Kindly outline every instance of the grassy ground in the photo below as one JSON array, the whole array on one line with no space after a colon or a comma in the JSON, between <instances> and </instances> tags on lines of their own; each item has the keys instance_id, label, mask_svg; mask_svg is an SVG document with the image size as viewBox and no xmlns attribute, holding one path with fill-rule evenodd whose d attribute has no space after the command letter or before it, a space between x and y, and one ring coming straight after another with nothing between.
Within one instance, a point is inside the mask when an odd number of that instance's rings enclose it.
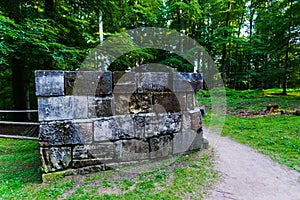
<instances>
[{"instance_id":1,"label":"grassy ground","mask_svg":"<svg viewBox=\"0 0 300 200\"><path fill-rule=\"evenodd\" d=\"M294 109L300 109L300 89L289 89L287 97L280 94L281 90L275 89L262 91L256 90L239 91L227 90L227 114L222 134L223 136L227 136L239 142L250 146L269 156L276 161L300 172L300 116L289 114L282 115L278 112L270 113L265 111L268 104L278 104L280 108L277 111L284 110L288 113L292 113ZM210 115L206 118L204 118L204 125L210 125L210 116L214 114L209 110L211 106L209 97L200 97L203 96L208 96L206 95L200 95L199 99L206 107Z\"/></svg>"},{"instance_id":2,"label":"grassy ground","mask_svg":"<svg viewBox=\"0 0 300 200\"><path fill-rule=\"evenodd\" d=\"M41 176L39 159L39 155L37 151L38 146L37 142L0 139L0 199L131 199L179 199L201 199L208 187L217 179L218 175L213 168L212 152L208 150L194 152L165 160L161 162L149 163L136 166L123 167L118 170L101 172L84 176L71 176L51 181L47 183L41 183Z\"/></svg>"},{"instance_id":3,"label":"grassy ground","mask_svg":"<svg viewBox=\"0 0 300 200\"><path fill-rule=\"evenodd\" d=\"M109 171L82 176L66 177L46 183L41 183L41 176L37 141L23 141L4 139L0 139L0 199L126 199L201 199L207 188L217 179L218 175L213 169L212 151L195 152L157 163L144 164L140 166L125 167L115 171ZM240 91L227 90L227 113L222 135L226 136L257 149L280 163L284 164L293 169L300 171L300 117L292 115L281 115L277 113L268 113L264 111L268 104L278 104L280 108L289 111L300 108L300 89L288 90L289 96L280 96L280 90L273 89L265 91L254 90ZM199 95L199 99L206 107L209 116L203 119L206 126L210 124L211 115L215 114L210 111L211 103L208 93L204 91Z\"/></svg>"}]
</instances>

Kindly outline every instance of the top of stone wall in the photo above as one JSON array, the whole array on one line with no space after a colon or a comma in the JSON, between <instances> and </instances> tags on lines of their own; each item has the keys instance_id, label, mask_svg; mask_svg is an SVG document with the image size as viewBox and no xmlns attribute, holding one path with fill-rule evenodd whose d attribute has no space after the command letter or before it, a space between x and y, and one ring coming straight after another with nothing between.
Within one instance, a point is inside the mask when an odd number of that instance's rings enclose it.
<instances>
[{"instance_id":1,"label":"top of stone wall","mask_svg":"<svg viewBox=\"0 0 300 200\"><path fill-rule=\"evenodd\" d=\"M113 93L144 93L148 91L158 91L162 92L164 91L181 92L200 91L203 87L203 76L199 73L177 72L108 72L86 71L66 71L68 72L49 70L38 70L35 72L36 76L36 96L41 97L46 97L70 95L89 95L102 96L109 95Z\"/></svg>"}]
</instances>

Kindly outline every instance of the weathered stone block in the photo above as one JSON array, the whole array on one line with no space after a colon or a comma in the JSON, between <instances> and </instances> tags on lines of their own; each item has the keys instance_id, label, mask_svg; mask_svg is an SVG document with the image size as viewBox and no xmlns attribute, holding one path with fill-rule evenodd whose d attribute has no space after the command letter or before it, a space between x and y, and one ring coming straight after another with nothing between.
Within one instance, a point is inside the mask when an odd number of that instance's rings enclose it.
<instances>
[{"instance_id":1,"label":"weathered stone block","mask_svg":"<svg viewBox=\"0 0 300 200\"><path fill-rule=\"evenodd\" d=\"M78 135L82 144L91 144L93 141L93 123L72 123L70 127L70 133L71 131L74 135Z\"/></svg>"},{"instance_id":2,"label":"weathered stone block","mask_svg":"<svg viewBox=\"0 0 300 200\"><path fill-rule=\"evenodd\" d=\"M111 94L112 92L112 73L110 72L102 72L99 79L97 88L96 92L96 95Z\"/></svg>"},{"instance_id":3,"label":"weathered stone block","mask_svg":"<svg viewBox=\"0 0 300 200\"><path fill-rule=\"evenodd\" d=\"M181 106L179 101L177 98L176 94L171 92L163 92L157 93L156 91L153 95L153 100L154 104L158 104L163 106L166 112L179 112L185 109L186 108L181 108Z\"/></svg>"},{"instance_id":4,"label":"weathered stone block","mask_svg":"<svg viewBox=\"0 0 300 200\"><path fill-rule=\"evenodd\" d=\"M129 106L131 94L115 94L114 92L113 97L114 105L113 114L116 115L123 115L130 114L130 106Z\"/></svg>"},{"instance_id":5,"label":"weathered stone block","mask_svg":"<svg viewBox=\"0 0 300 200\"><path fill-rule=\"evenodd\" d=\"M181 115L178 113L170 113L168 114L157 114L159 115L151 114L146 114L145 117L145 136L146 138L154 136L156 136L164 134L170 134L175 133L180 131L181 127Z\"/></svg>"},{"instance_id":6,"label":"weathered stone block","mask_svg":"<svg viewBox=\"0 0 300 200\"><path fill-rule=\"evenodd\" d=\"M165 120L165 122L161 131L160 130L160 134L171 134L179 132L181 129L181 114L179 113L170 113L164 116Z\"/></svg>"},{"instance_id":7,"label":"weathered stone block","mask_svg":"<svg viewBox=\"0 0 300 200\"><path fill-rule=\"evenodd\" d=\"M150 158L153 159L165 157L171 155L172 155L173 149L172 151L173 143L173 139L171 135L165 135L167 136L163 136L150 138L149 145L150 143Z\"/></svg>"},{"instance_id":8,"label":"weathered stone block","mask_svg":"<svg viewBox=\"0 0 300 200\"><path fill-rule=\"evenodd\" d=\"M188 150L190 151L191 150L201 149L203 145L203 132L201 132L203 131L199 132L196 134L194 139Z\"/></svg>"},{"instance_id":9,"label":"weathered stone block","mask_svg":"<svg viewBox=\"0 0 300 200\"><path fill-rule=\"evenodd\" d=\"M113 72L113 81L114 85L119 84L136 84L136 74L135 72L131 72L115 71L117 72Z\"/></svg>"},{"instance_id":10,"label":"weathered stone block","mask_svg":"<svg viewBox=\"0 0 300 200\"><path fill-rule=\"evenodd\" d=\"M138 92L140 93L144 93L148 91L171 91L173 82L172 82L170 77L170 73L164 72L145 72L143 73L137 73L137 82Z\"/></svg>"},{"instance_id":11,"label":"weathered stone block","mask_svg":"<svg viewBox=\"0 0 300 200\"><path fill-rule=\"evenodd\" d=\"M80 119L87 118L87 97L81 96L62 96L60 97L38 98L39 121L63 120L74 119Z\"/></svg>"},{"instance_id":12,"label":"weathered stone block","mask_svg":"<svg viewBox=\"0 0 300 200\"><path fill-rule=\"evenodd\" d=\"M40 152L42 160L42 171L46 173L60 170L65 169L66 169L69 167L72 160L71 157L71 148L69 147L53 147L49 148L40 148Z\"/></svg>"},{"instance_id":13,"label":"weathered stone block","mask_svg":"<svg viewBox=\"0 0 300 200\"><path fill-rule=\"evenodd\" d=\"M107 167L106 168L106 164L99 164L97 165L93 165L79 168L78 170L78 174L81 174L82 175L91 173L98 172L106 170L108 170L111 168Z\"/></svg>"},{"instance_id":14,"label":"weathered stone block","mask_svg":"<svg viewBox=\"0 0 300 200\"><path fill-rule=\"evenodd\" d=\"M196 131L191 130L183 132L174 134L173 145L173 154L177 154L185 152L191 149L196 149L201 148L201 142L202 135L197 133ZM199 138L200 136L201 138Z\"/></svg>"},{"instance_id":15,"label":"weathered stone block","mask_svg":"<svg viewBox=\"0 0 300 200\"><path fill-rule=\"evenodd\" d=\"M73 149L72 153L72 157L74 160L89 159L94 158L92 154L91 154L86 146L75 146Z\"/></svg>"},{"instance_id":16,"label":"weathered stone block","mask_svg":"<svg viewBox=\"0 0 300 200\"><path fill-rule=\"evenodd\" d=\"M165 122L165 117L162 115L156 115L152 113L150 113L145 115L145 137L148 138L154 136L156 136L160 134L162 129Z\"/></svg>"},{"instance_id":17,"label":"weathered stone block","mask_svg":"<svg viewBox=\"0 0 300 200\"><path fill-rule=\"evenodd\" d=\"M70 110L72 117L72 119L85 119L87 118L88 106L87 96L72 96L71 99L71 110Z\"/></svg>"},{"instance_id":18,"label":"weathered stone block","mask_svg":"<svg viewBox=\"0 0 300 200\"><path fill-rule=\"evenodd\" d=\"M116 152L117 160L121 162L125 161L130 161L148 159L149 157L149 147L148 143L140 140L136 140L134 139L132 140L123 140L115 142L116 148Z\"/></svg>"},{"instance_id":19,"label":"weathered stone block","mask_svg":"<svg viewBox=\"0 0 300 200\"><path fill-rule=\"evenodd\" d=\"M99 165L105 163L114 162L115 152L115 147L114 143L110 142L106 142L104 143L99 143L91 145L77 146L73 149L73 159L72 166L75 167L83 167L93 165Z\"/></svg>"},{"instance_id":20,"label":"weathered stone block","mask_svg":"<svg viewBox=\"0 0 300 200\"><path fill-rule=\"evenodd\" d=\"M114 161L113 160L115 151L114 152L115 147L114 143L108 142L104 143L100 143L92 145L76 146L74 147L73 152L73 161L72 166L75 167L82 167L90 165L96 165Z\"/></svg>"},{"instance_id":21,"label":"weathered stone block","mask_svg":"<svg viewBox=\"0 0 300 200\"><path fill-rule=\"evenodd\" d=\"M106 97L107 98L93 97L89 96L88 99L88 118L103 117L108 117L113 115L112 100L112 98Z\"/></svg>"},{"instance_id":22,"label":"weathered stone block","mask_svg":"<svg viewBox=\"0 0 300 200\"><path fill-rule=\"evenodd\" d=\"M92 142L92 123L78 123L76 124L69 121L66 122L53 122L46 124L44 124L40 125L40 132L39 137L41 146L68 145L84 144L88 144Z\"/></svg>"},{"instance_id":23,"label":"weathered stone block","mask_svg":"<svg viewBox=\"0 0 300 200\"><path fill-rule=\"evenodd\" d=\"M92 95L96 96L100 95L111 94L112 92L112 76L111 72L107 72L85 71L79 71L77 72L66 72L65 77L65 83L66 91L68 95Z\"/></svg>"},{"instance_id":24,"label":"weathered stone block","mask_svg":"<svg viewBox=\"0 0 300 200\"><path fill-rule=\"evenodd\" d=\"M183 112L182 116L181 120L182 118L182 129L181 131L183 132L188 131L192 129L191 126L192 122L191 121L191 116L189 112Z\"/></svg>"},{"instance_id":25,"label":"weathered stone block","mask_svg":"<svg viewBox=\"0 0 300 200\"><path fill-rule=\"evenodd\" d=\"M137 113L147 113L152 112L152 94L151 92L147 92L147 93L140 94L134 93L130 98L130 104L129 102L130 109L130 113L136 114Z\"/></svg>"},{"instance_id":26,"label":"weathered stone block","mask_svg":"<svg viewBox=\"0 0 300 200\"><path fill-rule=\"evenodd\" d=\"M117 126L116 129L118 129L118 132L121 133L123 132L123 134L116 136L121 139L137 137L135 135L134 124L133 117L130 115L118 115L120 116L115 116L113 117L115 121Z\"/></svg>"},{"instance_id":27,"label":"weathered stone block","mask_svg":"<svg viewBox=\"0 0 300 200\"><path fill-rule=\"evenodd\" d=\"M115 94L125 94L123 93L131 94L135 92L136 90L136 73L132 72L113 72L113 83L114 87L113 92Z\"/></svg>"},{"instance_id":28,"label":"weathered stone block","mask_svg":"<svg viewBox=\"0 0 300 200\"><path fill-rule=\"evenodd\" d=\"M187 101L186 99L187 110L194 110L196 106L196 97L195 93L187 93L186 95Z\"/></svg>"},{"instance_id":29,"label":"weathered stone block","mask_svg":"<svg viewBox=\"0 0 300 200\"><path fill-rule=\"evenodd\" d=\"M137 114L133 116L133 120L135 135L135 137L140 138L140 139L145 137L145 114Z\"/></svg>"},{"instance_id":30,"label":"weathered stone block","mask_svg":"<svg viewBox=\"0 0 300 200\"><path fill-rule=\"evenodd\" d=\"M174 73L173 76L173 88L174 92L188 92L193 91L195 92L201 90L203 87L203 81L202 74L196 73L192 73L183 72L179 73Z\"/></svg>"},{"instance_id":31,"label":"weathered stone block","mask_svg":"<svg viewBox=\"0 0 300 200\"><path fill-rule=\"evenodd\" d=\"M128 123L131 123L127 121L125 124L118 123L121 122L120 118L119 117L116 121L115 117L111 117L113 118L104 118L95 122L94 123L94 141L98 142L101 141L112 141L120 139L132 138L133 136L129 134L133 133L133 131L127 132L130 128L131 127L127 127ZM123 119L123 122L127 120L128 119ZM122 127L123 125L124 127L124 128Z\"/></svg>"},{"instance_id":32,"label":"weathered stone block","mask_svg":"<svg viewBox=\"0 0 300 200\"><path fill-rule=\"evenodd\" d=\"M84 159L82 160L73 160L72 165L73 168L77 168L88 167L97 165L101 165L105 163L104 162L102 159Z\"/></svg>"},{"instance_id":33,"label":"weathered stone block","mask_svg":"<svg viewBox=\"0 0 300 200\"><path fill-rule=\"evenodd\" d=\"M191 128L194 130L199 131L197 130L202 130L202 126L201 113L199 110L195 110L190 112L191 116Z\"/></svg>"},{"instance_id":34,"label":"weathered stone block","mask_svg":"<svg viewBox=\"0 0 300 200\"><path fill-rule=\"evenodd\" d=\"M94 140L95 142L106 141L113 140L115 137L113 130L113 127L117 125L116 124L113 118L104 118L100 120L94 122Z\"/></svg>"},{"instance_id":35,"label":"weathered stone block","mask_svg":"<svg viewBox=\"0 0 300 200\"><path fill-rule=\"evenodd\" d=\"M46 97L53 96L59 96L64 95L64 72L62 71L42 71L39 70L35 71L36 93L36 96L42 96Z\"/></svg>"},{"instance_id":36,"label":"weathered stone block","mask_svg":"<svg viewBox=\"0 0 300 200\"><path fill-rule=\"evenodd\" d=\"M170 77L170 73L164 72L153 72L152 79L152 90L157 91L163 92L164 91L171 91L173 87L173 82L171 78Z\"/></svg>"}]
</instances>

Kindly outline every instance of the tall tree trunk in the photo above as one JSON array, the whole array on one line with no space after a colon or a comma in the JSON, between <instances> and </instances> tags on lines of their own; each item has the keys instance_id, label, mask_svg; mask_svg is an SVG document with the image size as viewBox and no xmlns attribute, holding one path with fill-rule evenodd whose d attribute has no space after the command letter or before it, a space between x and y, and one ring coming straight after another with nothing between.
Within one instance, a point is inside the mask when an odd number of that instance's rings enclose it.
<instances>
[{"instance_id":1,"label":"tall tree trunk","mask_svg":"<svg viewBox=\"0 0 300 200\"><path fill-rule=\"evenodd\" d=\"M25 83L24 79L25 71L24 66L22 60L21 61L22 56L20 52L15 52L11 59L12 59L12 82L13 96L13 100L14 104L13 109L20 110L26 110L26 102ZM20 23L20 16L21 12L20 5L20 1L18 0L9 0L8 3L9 17L15 21L15 23ZM14 120L19 121L27 121L28 119L27 114L25 113L18 113L14 114Z\"/></svg>"},{"instance_id":2,"label":"tall tree trunk","mask_svg":"<svg viewBox=\"0 0 300 200\"><path fill-rule=\"evenodd\" d=\"M45 0L45 14L48 18L53 19L55 15L54 16L55 8L55 0Z\"/></svg>"},{"instance_id":3,"label":"tall tree trunk","mask_svg":"<svg viewBox=\"0 0 300 200\"><path fill-rule=\"evenodd\" d=\"M227 48L227 42L224 42L222 52L221 64L222 72L222 77L225 87L226 85L226 65L227 55L227 51L226 46ZM228 31L227 29L229 26L230 18L231 2L232 1L228 1L227 8L225 24L226 29L224 33L224 36L227 40L229 33L228 35Z\"/></svg>"},{"instance_id":4,"label":"tall tree trunk","mask_svg":"<svg viewBox=\"0 0 300 200\"><path fill-rule=\"evenodd\" d=\"M285 95L287 95L287 81L288 77L289 61L289 48L290 44L291 30L291 25L292 15L290 15L290 18L288 24L288 33L286 45L285 60L284 74L283 81L283 90L282 94ZM293 3L293 1L291 1L290 4L290 9L292 9Z\"/></svg>"}]
</instances>

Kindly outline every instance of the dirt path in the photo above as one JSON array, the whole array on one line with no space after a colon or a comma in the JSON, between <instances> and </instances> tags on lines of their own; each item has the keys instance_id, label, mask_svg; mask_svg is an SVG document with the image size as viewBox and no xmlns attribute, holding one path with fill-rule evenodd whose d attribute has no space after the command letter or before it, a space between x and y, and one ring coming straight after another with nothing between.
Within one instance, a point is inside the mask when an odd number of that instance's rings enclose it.
<instances>
[{"instance_id":1,"label":"dirt path","mask_svg":"<svg viewBox=\"0 0 300 200\"><path fill-rule=\"evenodd\" d=\"M220 171L224 180L220 181L209 193L210 193L206 200L230 199L239 200L300 200L300 173L290 170L286 167L276 163L266 156L259 153L255 150L247 146L240 144L225 137L222 137L205 129L205 136L209 141L209 143L214 149L216 157L216 169Z\"/></svg>"}]
</instances>

